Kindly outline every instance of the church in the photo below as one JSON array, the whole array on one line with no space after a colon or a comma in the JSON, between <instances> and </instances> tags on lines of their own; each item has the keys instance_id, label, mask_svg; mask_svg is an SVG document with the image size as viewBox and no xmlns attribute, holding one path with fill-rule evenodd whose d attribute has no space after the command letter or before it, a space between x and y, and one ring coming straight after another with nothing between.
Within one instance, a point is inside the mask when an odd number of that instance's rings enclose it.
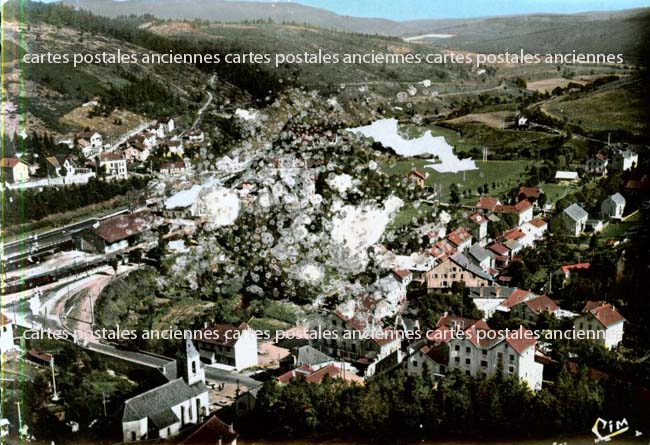
<instances>
[{"instance_id":1,"label":"church","mask_svg":"<svg viewBox=\"0 0 650 445\"><path fill-rule=\"evenodd\" d=\"M122 420L123 440L127 442L156 439L164 439L173 437L187 429L204 421L209 413L208 389L205 383L205 372L200 363L200 355L190 339L186 339L184 351L180 353L177 359L177 367L182 376L132 398L126 401Z\"/></svg>"}]
</instances>

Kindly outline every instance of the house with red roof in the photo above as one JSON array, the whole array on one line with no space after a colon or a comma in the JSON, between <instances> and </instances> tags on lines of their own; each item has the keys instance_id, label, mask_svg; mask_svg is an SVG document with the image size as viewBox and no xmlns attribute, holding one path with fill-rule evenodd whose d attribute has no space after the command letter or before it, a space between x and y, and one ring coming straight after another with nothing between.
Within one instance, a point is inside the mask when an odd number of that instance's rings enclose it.
<instances>
[{"instance_id":1,"label":"house with red roof","mask_svg":"<svg viewBox=\"0 0 650 445\"><path fill-rule=\"evenodd\" d=\"M527 200L534 204L539 198L543 192L539 187L528 187L522 186L519 190L518 197L518 201Z\"/></svg>"},{"instance_id":2,"label":"house with red roof","mask_svg":"<svg viewBox=\"0 0 650 445\"><path fill-rule=\"evenodd\" d=\"M539 296L534 296L511 306L511 313L514 317L531 322L535 322L542 313L546 312L550 314L556 314L560 309L559 305L549 297L545 295L541 295Z\"/></svg>"},{"instance_id":3,"label":"house with red roof","mask_svg":"<svg viewBox=\"0 0 650 445\"><path fill-rule=\"evenodd\" d=\"M487 197L480 197L478 201L474 206L474 210L481 213L485 214L493 212L498 205L501 205L501 202L497 198Z\"/></svg>"},{"instance_id":4,"label":"house with red roof","mask_svg":"<svg viewBox=\"0 0 650 445\"><path fill-rule=\"evenodd\" d=\"M2 175L2 183L18 183L26 181L29 179L29 165L15 157L4 157L0 159L0 164Z\"/></svg>"},{"instance_id":5,"label":"house with red roof","mask_svg":"<svg viewBox=\"0 0 650 445\"><path fill-rule=\"evenodd\" d=\"M601 301L588 301L582 310L582 314L574 320L574 329L577 331L586 332L586 338L593 339L601 343L609 350L619 344L622 340L624 332L624 326L625 318L611 305Z\"/></svg>"},{"instance_id":6,"label":"house with red roof","mask_svg":"<svg viewBox=\"0 0 650 445\"><path fill-rule=\"evenodd\" d=\"M5 314L0 313L0 352L4 354L14 349L15 349L13 329L13 321L9 318L4 315Z\"/></svg>"},{"instance_id":7,"label":"house with red roof","mask_svg":"<svg viewBox=\"0 0 650 445\"><path fill-rule=\"evenodd\" d=\"M257 335L245 322L237 326L230 324L217 324L204 328L200 337L195 339L202 361L229 370L241 370L258 365Z\"/></svg>"},{"instance_id":8,"label":"house with red roof","mask_svg":"<svg viewBox=\"0 0 650 445\"><path fill-rule=\"evenodd\" d=\"M517 216L517 225L520 226L526 223L531 221L533 218L533 206L530 201L526 200L522 200L514 205L496 205L493 211L496 215L503 214L511 214Z\"/></svg>"},{"instance_id":9,"label":"house with red roof","mask_svg":"<svg viewBox=\"0 0 650 445\"><path fill-rule=\"evenodd\" d=\"M125 215L121 215L105 220L94 227L89 228L83 231L77 239L78 248L84 251L102 253L111 253L124 250L137 243L141 236L153 228L155 221L154 215L149 210L145 210Z\"/></svg>"},{"instance_id":10,"label":"house with red roof","mask_svg":"<svg viewBox=\"0 0 650 445\"><path fill-rule=\"evenodd\" d=\"M472 243L472 234L463 227L462 226L448 234L446 239L453 245L458 252L462 252L470 247Z\"/></svg>"},{"instance_id":11,"label":"house with red roof","mask_svg":"<svg viewBox=\"0 0 650 445\"><path fill-rule=\"evenodd\" d=\"M424 188L426 179L428 175L419 171L420 170L414 169L408 173L408 179L412 181L420 188Z\"/></svg>"},{"instance_id":12,"label":"house with red roof","mask_svg":"<svg viewBox=\"0 0 650 445\"><path fill-rule=\"evenodd\" d=\"M293 370L291 370L277 377L277 381L281 384L287 384L296 379L300 378L304 378L306 382L314 384L320 384L327 375L332 379L339 379L348 382L363 383L363 378L347 369L347 367L336 364L328 364L326 365L315 369L307 365L303 365Z\"/></svg>"},{"instance_id":13,"label":"house with red roof","mask_svg":"<svg viewBox=\"0 0 650 445\"><path fill-rule=\"evenodd\" d=\"M564 278L563 281L563 285L568 284L571 280L573 276L578 275L590 269L590 263L586 262L584 263L580 263L563 265L560 267L560 271Z\"/></svg>"}]
</instances>

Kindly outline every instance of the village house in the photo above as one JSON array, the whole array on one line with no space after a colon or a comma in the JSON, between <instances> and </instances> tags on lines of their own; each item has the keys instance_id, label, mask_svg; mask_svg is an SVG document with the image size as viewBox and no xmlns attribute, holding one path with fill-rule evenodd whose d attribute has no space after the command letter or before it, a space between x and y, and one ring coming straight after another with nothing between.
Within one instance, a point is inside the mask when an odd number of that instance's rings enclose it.
<instances>
[{"instance_id":1,"label":"village house","mask_svg":"<svg viewBox=\"0 0 650 445\"><path fill-rule=\"evenodd\" d=\"M413 375L420 375L427 371L434 381L441 379L446 374L449 361L448 347L441 341L431 341L417 348L407 359L407 373Z\"/></svg>"},{"instance_id":2,"label":"village house","mask_svg":"<svg viewBox=\"0 0 650 445\"><path fill-rule=\"evenodd\" d=\"M589 333L590 330L593 335L588 337L596 340L601 343L608 349L615 347L622 341L624 330L624 325L625 319L613 306L604 302L588 301L582 310L582 314L574 320L574 330Z\"/></svg>"},{"instance_id":3,"label":"village house","mask_svg":"<svg viewBox=\"0 0 650 445\"><path fill-rule=\"evenodd\" d=\"M450 288L454 282L463 282L467 287L488 286L491 282L493 278L478 266L474 264L462 253L458 253L446 259L426 273L426 283L429 290Z\"/></svg>"},{"instance_id":4,"label":"village house","mask_svg":"<svg viewBox=\"0 0 650 445\"><path fill-rule=\"evenodd\" d=\"M77 237L77 245L80 250L95 253L107 254L124 250L131 246L137 244L143 234L152 229L154 224L154 219L153 215L150 211L146 210L129 214L116 216L99 223L97 226L86 229Z\"/></svg>"},{"instance_id":5,"label":"village house","mask_svg":"<svg viewBox=\"0 0 650 445\"><path fill-rule=\"evenodd\" d=\"M533 241L536 241L543 238L548 229L548 223L544 219L540 218L535 218L527 223L521 226L521 229L526 235L531 237Z\"/></svg>"},{"instance_id":6,"label":"village house","mask_svg":"<svg viewBox=\"0 0 650 445\"><path fill-rule=\"evenodd\" d=\"M426 179L428 175L423 173L416 169L414 169L408 173L408 179L412 181L420 188L424 188Z\"/></svg>"},{"instance_id":7,"label":"village house","mask_svg":"<svg viewBox=\"0 0 650 445\"><path fill-rule=\"evenodd\" d=\"M169 151L165 153L165 156L169 157L173 155L182 156L183 156L184 152L184 148L182 140L178 139L173 139L168 141L165 145L167 146L168 150Z\"/></svg>"},{"instance_id":8,"label":"village house","mask_svg":"<svg viewBox=\"0 0 650 445\"><path fill-rule=\"evenodd\" d=\"M482 214L478 212L475 212L468 217L470 230L471 234L481 243L484 245L488 235L488 219Z\"/></svg>"},{"instance_id":9,"label":"village house","mask_svg":"<svg viewBox=\"0 0 650 445\"><path fill-rule=\"evenodd\" d=\"M486 320L492 316L497 310L505 310L501 305L517 288L496 285L492 286L473 287L467 288L470 297L479 311L483 313L482 319Z\"/></svg>"},{"instance_id":10,"label":"village house","mask_svg":"<svg viewBox=\"0 0 650 445\"><path fill-rule=\"evenodd\" d=\"M494 254L490 251L486 249L478 243L474 243L467 252L467 256L472 262L480 267L484 271L491 275L495 274L497 271L493 269L495 264L494 259Z\"/></svg>"},{"instance_id":11,"label":"village house","mask_svg":"<svg viewBox=\"0 0 650 445\"><path fill-rule=\"evenodd\" d=\"M580 263L563 265L560 268L560 272L563 278L562 286L568 284L571 280L573 276L578 274L581 272L587 271L590 267L589 261L584 263Z\"/></svg>"},{"instance_id":12,"label":"village house","mask_svg":"<svg viewBox=\"0 0 650 445\"><path fill-rule=\"evenodd\" d=\"M523 200L513 205L496 205L493 211L496 215L503 214L511 214L516 216L517 220L516 224L519 226L531 221L533 218L533 205L527 200Z\"/></svg>"},{"instance_id":13,"label":"village house","mask_svg":"<svg viewBox=\"0 0 650 445\"><path fill-rule=\"evenodd\" d=\"M209 413L208 389L205 383L205 373L200 361L200 357L191 340L187 339L184 346L184 350L177 359L177 367L180 371L181 377L129 399L125 402L122 420L123 438L124 443L141 440L164 439L172 438L191 425L196 425L202 422Z\"/></svg>"},{"instance_id":14,"label":"village house","mask_svg":"<svg viewBox=\"0 0 650 445\"><path fill-rule=\"evenodd\" d=\"M606 154L598 153L592 157L587 158L585 167L585 171L592 174L597 175L603 175L607 173L607 168L609 160Z\"/></svg>"},{"instance_id":15,"label":"village house","mask_svg":"<svg viewBox=\"0 0 650 445\"><path fill-rule=\"evenodd\" d=\"M458 252L462 252L470 247L472 243L472 234L465 229L462 225L461 227L448 234L446 239L451 243Z\"/></svg>"},{"instance_id":16,"label":"village house","mask_svg":"<svg viewBox=\"0 0 650 445\"><path fill-rule=\"evenodd\" d=\"M160 172L162 175L171 176L179 174L184 174L186 171L186 166L184 161L176 161L172 162L161 163Z\"/></svg>"},{"instance_id":17,"label":"village house","mask_svg":"<svg viewBox=\"0 0 650 445\"><path fill-rule=\"evenodd\" d=\"M151 154L155 141L155 136L149 137L144 134L139 134L133 136L127 140L126 147L124 151L125 156L129 162L143 162L147 160Z\"/></svg>"},{"instance_id":18,"label":"village house","mask_svg":"<svg viewBox=\"0 0 650 445\"><path fill-rule=\"evenodd\" d=\"M588 217L588 213L581 207L577 204L574 203L562 212L561 216L565 229L568 232L570 236L577 237L585 231Z\"/></svg>"},{"instance_id":19,"label":"village house","mask_svg":"<svg viewBox=\"0 0 650 445\"><path fill-rule=\"evenodd\" d=\"M15 157L4 157L0 159L0 166L2 169L2 183L19 183L27 181L29 178L29 167L26 163Z\"/></svg>"},{"instance_id":20,"label":"village house","mask_svg":"<svg viewBox=\"0 0 650 445\"><path fill-rule=\"evenodd\" d=\"M627 149L625 150L619 150L615 152L612 163L612 168L621 171L626 171L631 170L638 165L638 154L631 150Z\"/></svg>"},{"instance_id":21,"label":"village house","mask_svg":"<svg viewBox=\"0 0 650 445\"><path fill-rule=\"evenodd\" d=\"M446 345L448 357L447 369L457 369L471 376L475 376L481 374L491 376L499 372L507 376L518 378L526 383L532 390L540 390L542 385L543 365L535 361L536 349L536 341L532 332L522 327L516 330L504 331L492 330L483 320L475 320L458 317L445 313L438 322L435 331L428 336L432 340Z\"/></svg>"},{"instance_id":22,"label":"village house","mask_svg":"<svg viewBox=\"0 0 650 445\"><path fill-rule=\"evenodd\" d=\"M115 152L105 152L98 155L99 165L99 169L105 169L106 177L112 179L128 179L127 160L123 155Z\"/></svg>"},{"instance_id":23,"label":"village house","mask_svg":"<svg viewBox=\"0 0 650 445\"><path fill-rule=\"evenodd\" d=\"M493 212L498 205L501 205L501 203L498 199L489 197L480 197L478 201L474 206L474 210L481 213L485 214Z\"/></svg>"},{"instance_id":24,"label":"village house","mask_svg":"<svg viewBox=\"0 0 650 445\"><path fill-rule=\"evenodd\" d=\"M579 179L578 173L574 171L557 171L555 177L555 181L558 183L565 183L565 184L577 182Z\"/></svg>"},{"instance_id":25,"label":"village house","mask_svg":"<svg viewBox=\"0 0 650 445\"><path fill-rule=\"evenodd\" d=\"M159 138L164 137L166 133L170 133L174 131L175 125L174 119L169 116L162 116L157 118L156 123L154 127L155 128Z\"/></svg>"},{"instance_id":26,"label":"village house","mask_svg":"<svg viewBox=\"0 0 650 445\"><path fill-rule=\"evenodd\" d=\"M494 263L496 268L501 269L505 268L509 264L510 258L510 251L507 247L497 241L486 246L486 249L493 253Z\"/></svg>"},{"instance_id":27,"label":"village house","mask_svg":"<svg viewBox=\"0 0 650 445\"><path fill-rule=\"evenodd\" d=\"M604 218L617 219L622 219L626 203L625 198L619 193L615 193L604 200L601 205L601 214Z\"/></svg>"},{"instance_id":28,"label":"village house","mask_svg":"<svg viewBox=\"0 0 650 445\"><path fill-rule=\"evenodd\" d=\"M313 368L308 365L302 365L279 376L275 379L281 384L288 384L292 381L299 378L303 378L307 383L318 384L322 383L323 379L327 376L332 379L337 379L348 382L359 383L363 383L364 379L346 368L343 364L336 364L332 363L316 369Z\"/></svg>"},{"instance_id":29,"label":"village house","mask_svg":"<svg viewBox=\"0 0 650 445\"><path fill-rule=\"evenodd\" d=\"M258 362L257 343L257 335L245 322L238 326L227 324L217 324L210 327L206 327L202 332L202 338L195 339L203 361L211 365L231 370L235 370L239 371L251 367L257 366Z\"/></svg>"},{"instance_id":30,"label":"village house","mask_svg":"<svg viewBox=\"0 0 650 445\"><path fill-rule=\"evenodd\" d=\"M517 197L518 201L527 200L533 204L535 204L539 199L543 192L539 187L530 187L522 186L519 190Z\"/></svg>"},{"instance_id":31,"label":"village house","mask_svg":"<svg viewBox=\"0 0 650 445\"><path fill-rule=\"evenodd\" d=\"M314 340L314 346L324 353L336 358L348 361L366 377L372 376L384 366L388 368L398 365L402 359L400 352L401 340L394 329L384 327L381 321L372 315L356 310L344 313L339 310L322 317L312 329L322 331L323 335ZM381 363L386 359L386 364Z\"/></svg>"},{"instance_id":32,"label":"village house","mask_svg":"<svg viewBox=\"0 0 650 445\"><path fill-rule=\"evenodd\" d=\"M0 352L4 354L15 349L13 327L13 321L4 315L5 314L0 313Z\"/></svg>"},{"instance_id":33,"label":"village house","mask_svg":"<svg viewBox=\"0 0 650 445\"><path fill-rule=\"evenodd\" d=\"M82 150L84 157L89 158L93 157L101 151L103 147L103 139L101 134L95 131L91 130L84 130L76 134L74 140L75 144L78 148Z\"/></svg>"},{"instance_id":34,"label":"village house","mask_svg":"<svg viewBox=\"0 0 650 445\"><path fill-rule=\"evenodd\" d=\"M181 441L175 443L178 445L204 445L208 444L225 445L237 445L237 440L239 435L234 429L232 425L227 425L215 415L213 415L207 420L197 427Z\"/></svg>"},{"instance_id":35,"label":"village house","mask_svg":"<svg viewBox=\"0 0 650 445\"><path fill-rule=\"evenodd\" d=\"M205 138L204 135L203 131L199 129L192 129L187 132L187 138L189 143L191 144L195 144L203 142Z\"/></svg>"},{"instance_id":36,"label":"village house","mask_svg":"<svg viewBox=\"0 0 650 445\"><path fill-rule=\"evenodd\" d=\"M550 314L556 314L561 309L552 299L545 295L540 295L517 303L510 307L510 311L512 316L522 320L525 320L531 322L535 322L542 313L546 312Z\"/></svg>"},{"instance_id":37,"label":"village house","mask_svg":"<svg viewBox=\"0 0 650 445\"><path fill-rule=\"evenodd\" d=\"M497 310L504 312L509 312L515 306L526 301L536 298L538 296L530 290L526 290L517 288L513 288L512 292L507 296L505 298L499 306Z\"/></svg>"}]
</instances>

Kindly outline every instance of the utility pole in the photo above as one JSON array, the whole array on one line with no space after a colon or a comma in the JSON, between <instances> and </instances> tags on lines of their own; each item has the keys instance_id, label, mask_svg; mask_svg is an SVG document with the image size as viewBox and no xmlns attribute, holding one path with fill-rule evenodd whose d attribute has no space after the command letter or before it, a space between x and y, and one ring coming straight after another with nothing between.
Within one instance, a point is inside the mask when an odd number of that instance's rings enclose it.
<instances>
[{"instance_id":1,"label":"utility pole","mask_svg":"<svg viewBox=\"0 0 650 445\"><path fill-rule=\"evenodd\" d=\"M103 401L102 399L104 413L104 417L107 417L107 410L106 405L108 400L107 400L105 396L105 392L103 391L102 390L102 395Z\"/></svg>"},{"instance_id":2,"label":"utility pole","mask_svg":"<svg viewBox=\"0 0 650 445\"><path fill-rule=\"evenodd\" d=\"M20 408L21 402L19 401L14 402L16 403L18 412L19 434L22 430L22 423L21 410Z\"/></svg>"},{"instance_id":3,"label":"utility pole","mask_svg":"<svg viewBox=\"0 0 650 445\"><path fill-rule=\"evenodd\" d=\"M50 364L52 372L53 391L52 400L52 401L56 401L55 402L59 400L59 397L57 391L55 377L54 360L54 356L52 355L51 357Z\"/></svg>"},{"instance_id":4,"label":"utility pole","mask_svg":"<svg viewBox=\"0 0 650 445\"><path fill-rule=\"evenodd\" d=\"M92 296L90 292L88 292L88 296L90 312L91 319L90 322L91 328L93 327L95 323L94 314L94 310L93 305Z\"/></svg>"}]
</instances>

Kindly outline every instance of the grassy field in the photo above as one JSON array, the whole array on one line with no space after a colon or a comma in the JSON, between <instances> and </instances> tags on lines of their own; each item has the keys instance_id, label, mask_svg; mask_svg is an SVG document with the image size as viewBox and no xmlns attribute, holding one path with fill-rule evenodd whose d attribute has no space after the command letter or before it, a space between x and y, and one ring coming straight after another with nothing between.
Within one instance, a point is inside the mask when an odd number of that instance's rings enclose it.
<instances>
[{"instance_id":1,"label":"grassy field","mask_svg":"<svg viewBox=\"0 0 650 445\"><path fill-rule=\"evenodd\" d=\"M553 203L565 197L566 196L579 190L579 186L572 184L545 183L540 186L544 192L548 203Z\"/></svg>"},{"instance_id":2,"label":"grassy field","mask_svg":"<svg viewBox=\"0 0 650 445\"><path fill-rule=\"evenodd\" d=\"M553 99L543 106L544 110L552 115L561 119L566 117L570 123L592 130L611 130L624 129L636 134L642 134L647 128L647 120L646 111L640 84L636 83L615 86L605 87L574 100Z\"/></svg>"},{"instance_id":3,"label":"grassy field","mask_svg":"<svg viewBox=\"0 0 650 445\"><path fill-rule=\"evenodd\" d=\"M438 184L442 185L442 201L449 201L450 185L457 184L459 191L470 190L472 195L468 202L478 196L477 188L488 183L490 195L499 196L521 182L526 169L534 161L477 161L478 170L455 173L441 173L429 168L425 168L429 161L413 158L406 158L398 161L393 165L385 166L386 173L392 175L405 176L411 169L415 168L429 175L426 181L427 186ZM406 208L402 212L414 212ZM406 215L402 218L408 218L413 217Z\"/></svg>"}]
</instances>

